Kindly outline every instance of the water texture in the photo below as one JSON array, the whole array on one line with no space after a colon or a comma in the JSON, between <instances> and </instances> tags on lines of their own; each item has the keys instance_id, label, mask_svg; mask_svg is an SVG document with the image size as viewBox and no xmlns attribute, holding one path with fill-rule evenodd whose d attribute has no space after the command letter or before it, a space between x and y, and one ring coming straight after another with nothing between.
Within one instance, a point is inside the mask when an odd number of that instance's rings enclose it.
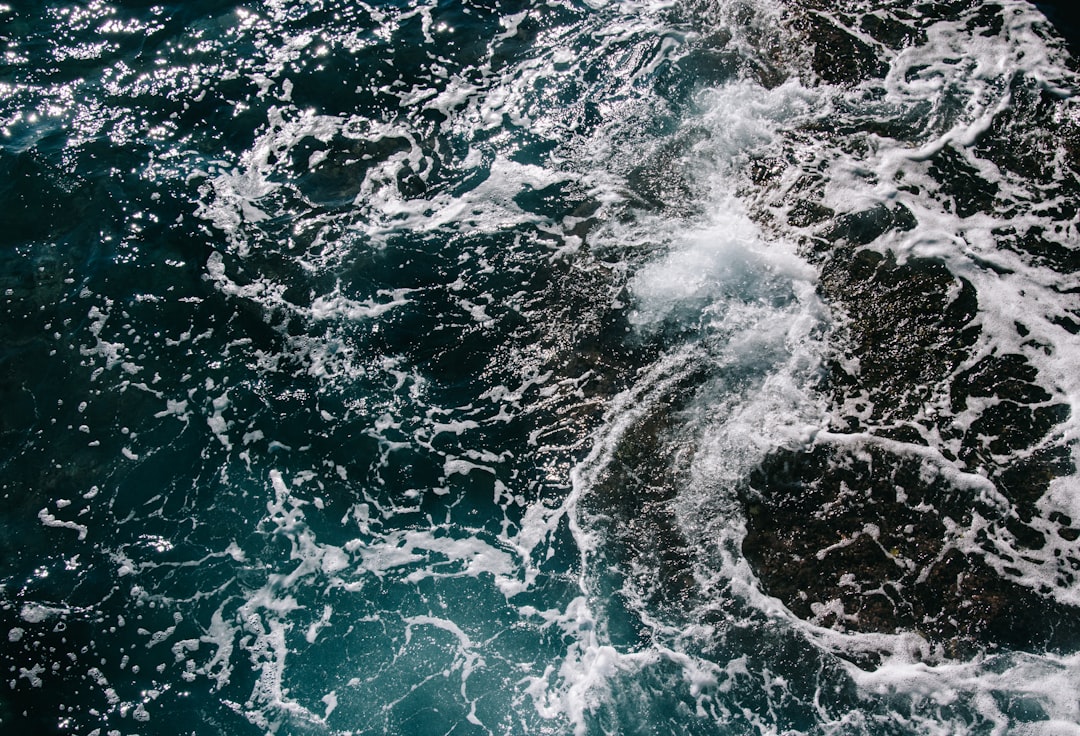
<instances>
[{"instance_id":1,"label":"water texture","mask_svg":"<svg viewBox=\"0 0 1080 736\"><path fill-rule=\"evenodd\" d=\"M0 577L0 726L10 734L1080 734L1080 418L1079 110L1074 17L1063 3L753 0L481 2L217 1L160 4L90 0L0 5Z\"/></svg>"}]
</instances>

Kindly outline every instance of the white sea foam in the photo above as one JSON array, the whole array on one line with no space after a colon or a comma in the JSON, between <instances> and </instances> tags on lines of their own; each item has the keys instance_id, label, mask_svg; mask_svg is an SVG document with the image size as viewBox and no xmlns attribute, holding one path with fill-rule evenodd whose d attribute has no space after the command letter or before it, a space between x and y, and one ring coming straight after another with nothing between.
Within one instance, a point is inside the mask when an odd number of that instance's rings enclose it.
<instances>
[{"instance_id":1,"label":"white sea foam","mask_svg":"<svg viewBox=\"0 0 1080 736\"><path fill-rule=\"evenodd\" d=\"M1075 734L1080 718L1080 702L1076 700L1074 683L1080 671L1080 661L1076 656L1034 655L1016 654L991 657L983 661L933 666L907 661L890 660L871 673L851 666L848 670L862 689L884 697L900 697L945 706L967 700L973 701L981 716L991 723L995 733L1048 734ZM1025 702L1047 714L1037 720L1017 723L1002 705L1001 696L1006 694L1012 702ZM938 723L931 717L920 717L917 726L929 733L950 733L957 723Z\"/></svg>"}]
</instances>

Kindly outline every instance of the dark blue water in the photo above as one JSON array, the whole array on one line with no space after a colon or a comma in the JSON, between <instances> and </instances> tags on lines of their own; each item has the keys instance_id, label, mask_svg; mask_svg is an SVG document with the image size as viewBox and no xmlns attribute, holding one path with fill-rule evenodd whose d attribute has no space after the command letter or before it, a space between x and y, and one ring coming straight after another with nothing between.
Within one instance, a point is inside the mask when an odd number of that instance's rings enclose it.
<instances>
[{"instance_id":1,"label":"dark blue water","mask_svg":"<svg viewBox=\"0 0 1080 736\"><path fill-rule=\"evenodd\" d=\"M771 734L1080 733L1077 440L1080 117L1075 59L1038 7L1019 0L998 3L636 2L93 2L0 5L0 495L0 725L10 734Z\"/></svg>"}]
</instances>

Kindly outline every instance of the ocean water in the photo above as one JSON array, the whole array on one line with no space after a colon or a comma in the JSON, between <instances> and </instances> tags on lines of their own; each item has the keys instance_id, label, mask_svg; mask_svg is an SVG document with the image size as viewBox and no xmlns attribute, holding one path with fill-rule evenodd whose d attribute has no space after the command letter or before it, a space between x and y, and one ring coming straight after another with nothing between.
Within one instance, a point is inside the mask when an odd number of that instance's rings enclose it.
<instances>
[{"instance_id":1,"label":"ocean water","mask_svg":"<svg viewBox=\"0 0 1080 736\"><path fill-rule=\"evenodd\" d=\"M1080 108L1074 15L1063 4L965 0L577 0L519 1L199 0L183 3L8 0L0 9L0 619L0 729L9 734L404 734L1080 734L1080 278Z\"/></svg>"}]
</instances>

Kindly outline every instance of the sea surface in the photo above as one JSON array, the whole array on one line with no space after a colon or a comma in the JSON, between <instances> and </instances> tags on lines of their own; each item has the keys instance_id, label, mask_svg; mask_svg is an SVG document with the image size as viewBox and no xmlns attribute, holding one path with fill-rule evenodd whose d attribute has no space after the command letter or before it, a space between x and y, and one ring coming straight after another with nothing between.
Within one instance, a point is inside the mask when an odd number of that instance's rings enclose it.
<instances>
[{"instance_id":1,"label":"sea surface","mask_svg":"<svg viewBox=\"0 0 1080 736\"><path fill-rule=\"evenodd\" d=\"M1062 3L866 0L190 0L9 0L0 7L0 728L6 734L136 735L797 734L1080 735L1080 89L1075 12Z\"/></svg>"}]
</instances>

